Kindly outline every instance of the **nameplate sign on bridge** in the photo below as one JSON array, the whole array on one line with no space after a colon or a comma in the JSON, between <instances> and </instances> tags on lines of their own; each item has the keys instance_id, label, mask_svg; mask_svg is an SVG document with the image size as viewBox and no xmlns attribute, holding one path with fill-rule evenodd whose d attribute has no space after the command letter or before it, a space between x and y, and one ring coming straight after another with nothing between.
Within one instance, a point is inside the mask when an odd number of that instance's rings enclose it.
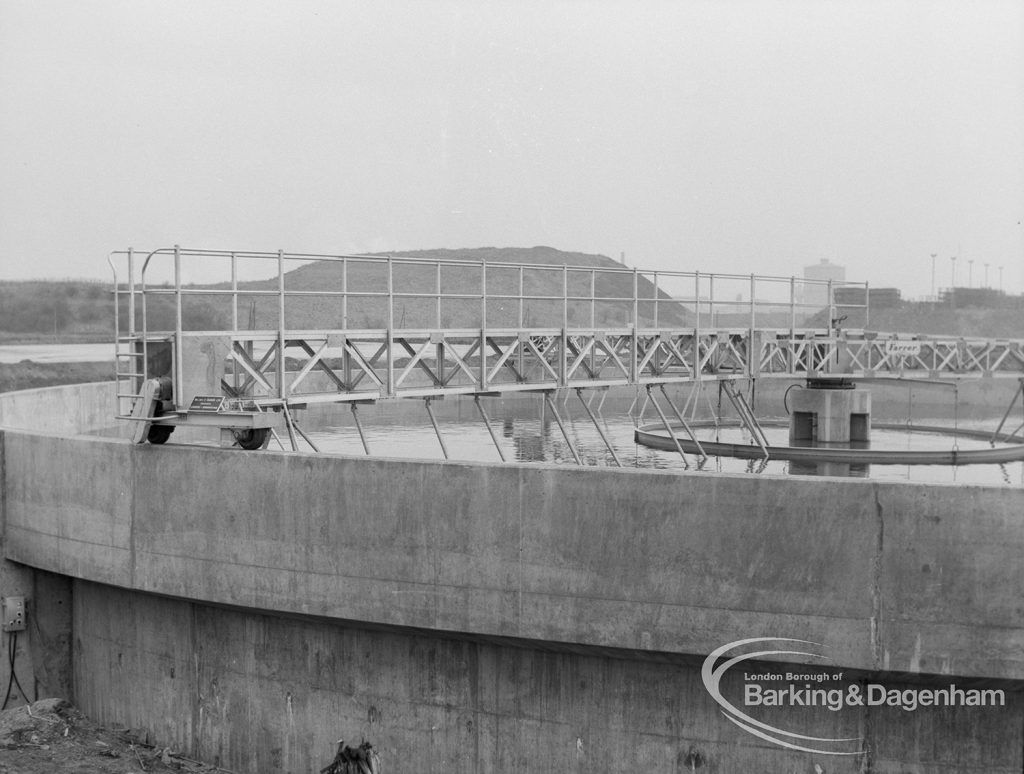
<instances>
[{"instance_id":1,"label":"nameplate sign on bridge","mask_svg":"<svg viewBox=\"0 0 1024 774\"><path fill-rule=\"evenodd\" d=\"M918 357L921 352L921 343L917 341L905 341L891 340L886 342L885 351L888 356L907 358L905 357Z\"/></svg>"},{"instance_id":2,"label":"nameplate sign on bridge","mask_svg":"<svg viewBox=\"0 0 1024 774\"><path fill-rule=\"evenodd\" d=\"M213 413L220 412L223 408L225 399L221 396L209 395L197 395L193 397L188 410L191 412L202 412Z\"/></svg>"}]
</instances>

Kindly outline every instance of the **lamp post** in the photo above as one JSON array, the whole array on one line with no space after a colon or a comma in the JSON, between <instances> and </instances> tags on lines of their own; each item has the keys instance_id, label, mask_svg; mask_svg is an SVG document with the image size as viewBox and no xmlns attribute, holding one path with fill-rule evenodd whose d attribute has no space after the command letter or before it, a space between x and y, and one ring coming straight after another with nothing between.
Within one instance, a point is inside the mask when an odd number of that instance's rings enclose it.
<instances>
[{"instance_id":1,"label":"lamp post","mask_svg":"<svg viewBox=\"0 0 1024 774\"><path fill-rule=\"evenodd\" d=\"M968 259L969 274L968 277L968 288L973 287L973 281L972 277L973 269L973 259Z\"/></svg>"},{"instance_id":2,"label":"lamp post","mask_svg":"<svg viewBox=\"0 0 1024 774\"><path fill-rule=\"evenodd\" d=\"M951 280L951 289L956 287L956 264L957 256L951 256L952 271Z\"/></svg>"},{"instance_id":3,"label":"lamp post","mask_svg":"<svg viewBox=\"0 0 1024 774\"><path fill-rule=\"evenodd\" d=\"M935 277L935 263L937 255L936 253L932 253L931 256L932 261L931 266L931 300L934 301L936 296Z\"/></svg>"},{"instance_id":4,"label":"lamp post","mask_svg":"<svg viewBox=\"0 0 1024 774\"><path fill-rule=\"evenodd\" d=\"M985 269L984 276L984 285L987 289L989 287L988 278L988 271L989 263L985 262L984 265Z\"/></svg>"}]
</instances>

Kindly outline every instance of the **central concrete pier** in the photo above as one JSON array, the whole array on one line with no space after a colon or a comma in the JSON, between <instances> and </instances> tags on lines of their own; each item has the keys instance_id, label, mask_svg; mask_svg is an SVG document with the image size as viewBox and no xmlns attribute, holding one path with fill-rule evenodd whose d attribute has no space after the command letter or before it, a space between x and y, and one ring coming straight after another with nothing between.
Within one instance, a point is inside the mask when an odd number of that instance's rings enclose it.
<instances>
[{"instance_id":1,"label":"central concrete pier","mask_svg":"<svg viewBox=\"0 0 1024 774\"><path fill-rule=\"evenodd\" d=\"M806 388L794 391L791 400L790 445L864 443L870 440L871 416L871 391L866 389L857 389L852 382L845 380L809 380Z\"/></svg>"}]
</instances>

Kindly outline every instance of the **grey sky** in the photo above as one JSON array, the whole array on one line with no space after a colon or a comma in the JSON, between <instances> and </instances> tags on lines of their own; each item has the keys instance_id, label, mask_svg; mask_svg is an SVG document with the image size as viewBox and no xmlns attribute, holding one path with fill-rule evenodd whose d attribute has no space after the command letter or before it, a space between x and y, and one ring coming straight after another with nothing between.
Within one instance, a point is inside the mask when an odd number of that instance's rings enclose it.
<instances>
[{"instance_id":1,"label":"grey sky","mask_svg":"<svg viewBox=\"0 0 1024 774\"><path fill-rule=\"evenodd\" d=\"M659 2L253 2L0 2L0 277L106 276L105 254L113 248L167 246L355 252L442 247L550 245L561 249L603 253L644 267L790 275L823 258L846 265L849 278L900 287L914 297L930 292L931 253L938 253L937 286L950 285L952 255L959 254L957 284L967 284L967 259L973 259L973 282L996 285L1003 264L1005 289L1020 292L1024 278L1024 7L1018 0L870 2L773 1Z\"/></svg>"}]
</instances>

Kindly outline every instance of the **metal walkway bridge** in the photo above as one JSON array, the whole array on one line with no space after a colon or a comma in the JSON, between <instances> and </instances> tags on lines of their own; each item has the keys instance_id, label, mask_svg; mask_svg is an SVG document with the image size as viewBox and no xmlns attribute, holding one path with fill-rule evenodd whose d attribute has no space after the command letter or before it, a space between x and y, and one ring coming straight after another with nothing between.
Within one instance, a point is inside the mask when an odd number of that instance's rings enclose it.
<instances>
[{"instance_id":1,"label":"metal walkway bridge","mask_svg":"<svg viewBox=\"0 0 1024 774\"><path fill-rule=\"evenodd\" d=\"M173 410L183 414L191 403L195 419L216 398L220 412L232 407L244 413L282 411L317 403L531 391L773 377L954 378L1024 374L1024 341L871 332L868 285L765 276L638 270L615 264L571 265L356 255L323 255L187 249L175 247L140 253L130 249L110 254L116 289L118 388L124 416L130 413L146 381L161 377L172 386Z\"/></svg>"}]
</instances>

